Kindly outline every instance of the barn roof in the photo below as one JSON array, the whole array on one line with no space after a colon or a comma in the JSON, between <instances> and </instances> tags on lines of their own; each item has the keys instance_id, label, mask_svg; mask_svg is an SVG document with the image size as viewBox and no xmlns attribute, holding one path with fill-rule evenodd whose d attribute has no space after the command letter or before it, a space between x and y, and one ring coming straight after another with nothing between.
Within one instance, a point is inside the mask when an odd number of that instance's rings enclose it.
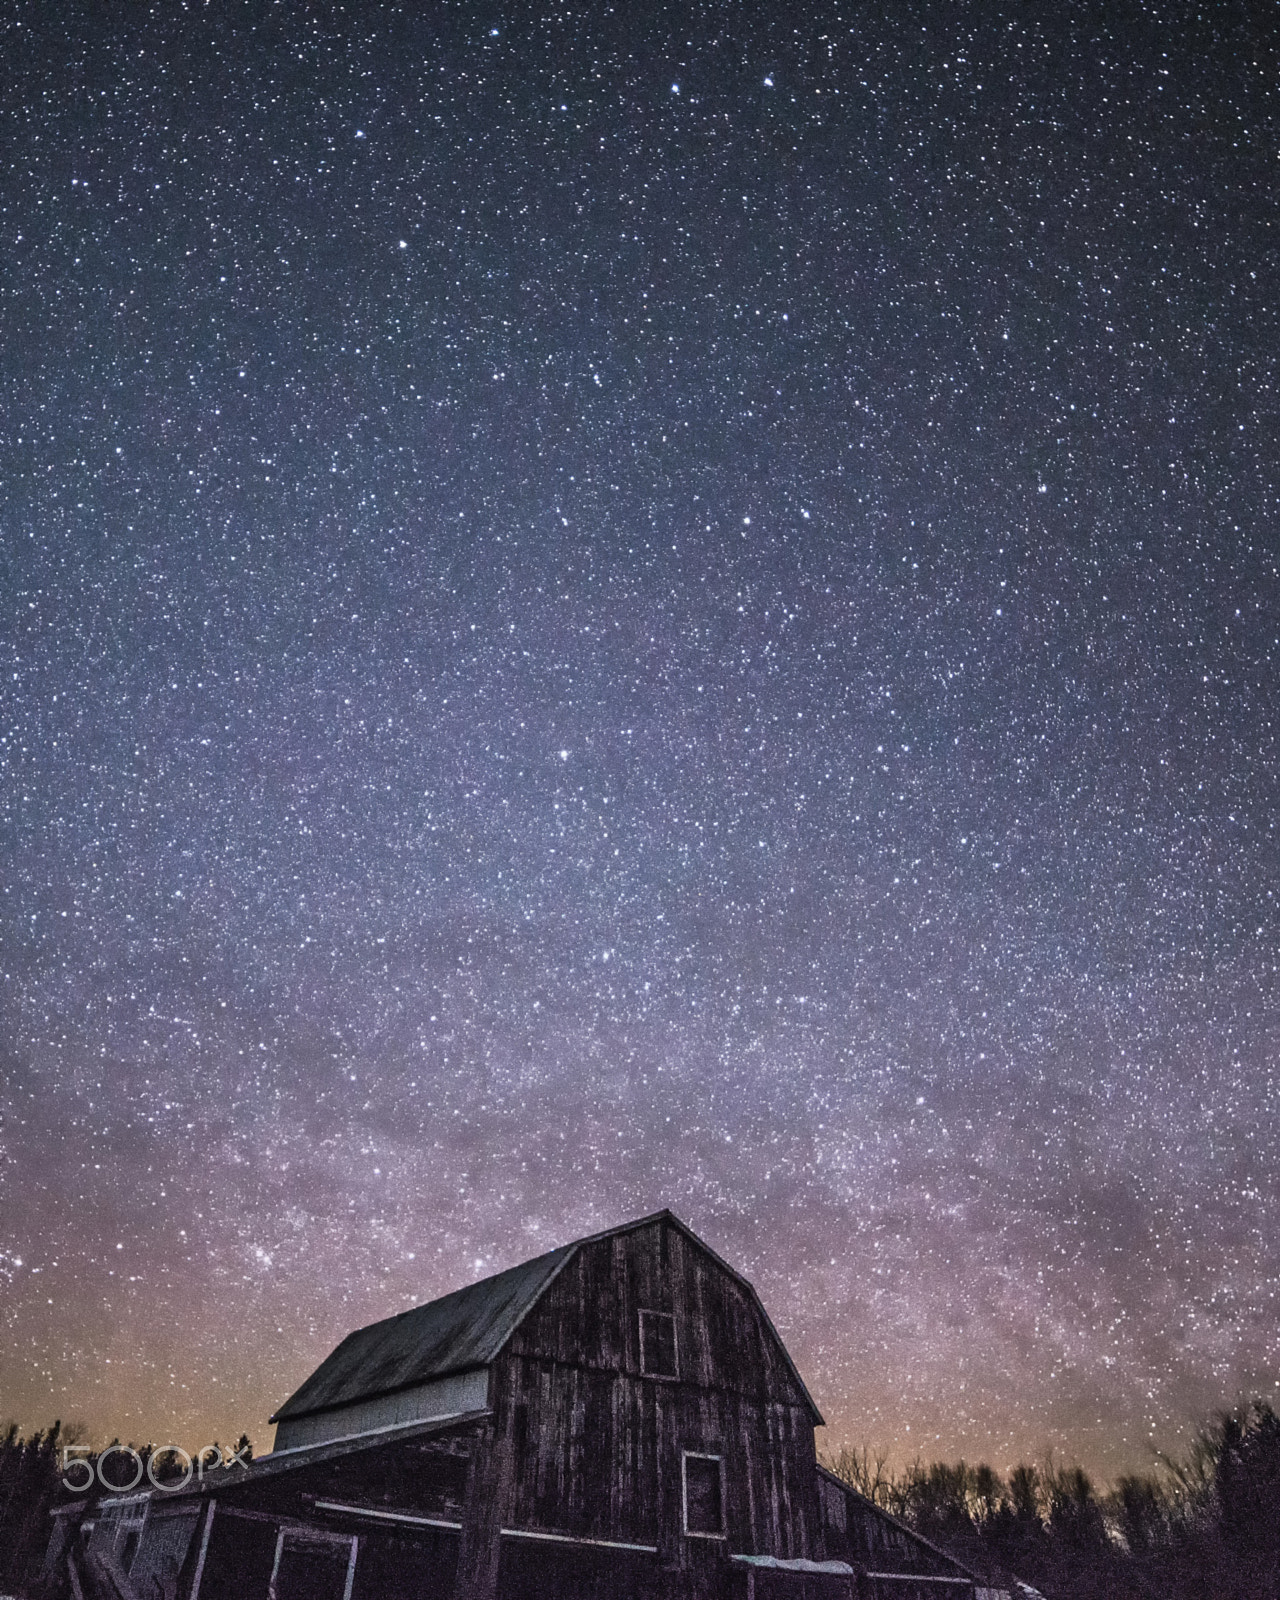
<instances>
[{"instance_id":1,"label":"barn roof","mask_svg":"<svg viewBox=\"0 0 1280 1600\"><path fill-rule=\"evenodd\" d=\"M364 1400L490 1363L563 1267L583 1246L630 1232L663 1220L673 1226L747 1291L777 1345L817 1424L823 1419L752 1285L714 1252L668 1209L578 1240L426 1304L350 1333L270 1419L273 1423Z\"/></svg>"},{"instance_id":2,"label":"barn roof","mask_svg":"<svg viewBox=\"0 0 1280 1600\"><path fill-rule=\"evenodd\" d=\"M429 1303L350 1333L270 1420L292 1418L387 1393L491 1362L577 1245L568 1245L465 1287Z\"/></svg>"}]
</instances>

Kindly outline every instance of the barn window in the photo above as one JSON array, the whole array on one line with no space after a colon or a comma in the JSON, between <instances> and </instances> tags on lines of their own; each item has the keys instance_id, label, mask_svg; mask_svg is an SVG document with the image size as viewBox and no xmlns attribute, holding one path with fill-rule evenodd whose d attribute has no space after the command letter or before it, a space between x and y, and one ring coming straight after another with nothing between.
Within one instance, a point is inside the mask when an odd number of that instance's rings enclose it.
<instances>
[{"instance_id":1,"label":"barn window","mask_svg":"<svg viewBox=\"0 0 1280 1600\"><path fill-rule=\"evenodd\" d=\"M639 1314L640 1327L641 1371L647 1375L674 1379L677 1375L677 1353L674 1315L652 1310L641 1310Z\"/></svg>"},{"instance_id":2,"label":"barn window","mask_svg":"<svg viewBox=\"0 0 1280 1600\"><path fill-rule=\"evenodd\" d=\"M684 1531L691 1535L722 1538L724 1531L722 1458L715 1456L685 1452L683 1458Z\"/></svg>"},{"instance_id":3,"label":"barn window","mask_svg":"<svg viewBox=\"0 0 1280 1600\"><path fill-rule=\"evenodd\" d=\"M130 1570L136 1556L147 1514L147 1501L121 1507L118 1516L112 1519L116 1523L114 1541L119 1561L126 1573Z\"/></svg>"},{"instance_id":4,"label":"barn window","mask_svg":"<svg viewBox=\"0 0 1280 1600\"><path fill-rule=\"evenodd\" d=\"M269 1600L351 1600L360 1538L314 1528L282 1527L277 1536L274 1565L268 1588Z\"/></svg>"}]
</instances>

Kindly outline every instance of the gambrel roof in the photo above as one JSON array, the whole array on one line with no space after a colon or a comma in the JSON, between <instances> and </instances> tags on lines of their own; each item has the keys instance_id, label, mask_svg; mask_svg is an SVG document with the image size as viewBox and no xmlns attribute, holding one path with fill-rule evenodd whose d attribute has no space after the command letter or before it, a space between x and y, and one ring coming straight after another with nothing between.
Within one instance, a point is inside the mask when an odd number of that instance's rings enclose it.
<instances>
[{"instance_id":1,"label":"gambrel roof","mask_svg":"<svg viewBox=\"0 0 1280 1600\"><path fill-rule=\"evenodd\" d=\"M441 1298L350 1333L272 1417L271 1422L296 1417L388 1393L491 1362L577 1246L568 1245L453 1292Z\"/></svg>"},{"instance_id":2,"label":"gambrel roof","mask_svg":"<svg viewBox=\"0 0 1280 1600\"><path fill-rule=\"evenodd\" d=\"M781 1353L817 1425L823 1420L751 1284L724 1262L674 1214L667 1209L578 1240L433 1301L350 1333L269 1420L291 1419L388 1394L491 1363L566 1264L585 1246L664 1221L678 1230L746 1291Z\"/></svg>"}]
</instances>

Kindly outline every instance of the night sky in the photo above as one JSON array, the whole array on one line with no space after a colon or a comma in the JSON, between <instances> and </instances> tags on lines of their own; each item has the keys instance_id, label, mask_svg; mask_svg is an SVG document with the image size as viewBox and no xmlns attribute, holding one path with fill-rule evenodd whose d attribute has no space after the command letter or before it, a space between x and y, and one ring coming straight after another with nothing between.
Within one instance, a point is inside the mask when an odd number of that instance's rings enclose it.
<instances>
[{"instance_id":1,"label":"night sky","mask_svg":"<svg viewBox=\"0 0 1280 1600\"><path fill-rule=\"evenodd\" d=\"M346 1331L577 1236L668 1204L756 1283L830 1424L824 1439L1007 1464L1052 1450L1104 1474L1145 1463L1211 1410L1280 1381L1280 543L1277 31L1265 8L1225 4L501 5L47 5L6 6L0 52L0 1416L195 1446L245 1429L266 1448L268 1414Z\"/></svg>"}]
</instances>

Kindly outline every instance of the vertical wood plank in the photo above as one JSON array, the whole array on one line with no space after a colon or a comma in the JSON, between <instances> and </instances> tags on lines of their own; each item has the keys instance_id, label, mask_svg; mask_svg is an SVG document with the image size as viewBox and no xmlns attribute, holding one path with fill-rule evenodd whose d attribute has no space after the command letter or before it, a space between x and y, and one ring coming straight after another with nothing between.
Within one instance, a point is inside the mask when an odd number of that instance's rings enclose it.
<instances>
[{"instance_id":1,"label":"vertical wood plank","mask_svg":"<svg viewBox=\"0 0 1280 1600\"><path fill-rule=\"evenodd\" d=\"M659 1222L582 1246L509 1343L499 1362L513 1417L510 1504L515 1525L657 1546L660 1562L676 1587L700 1593L729 1550L811 1558L820 1544L813 1424L807 1400L749 1290L678 1228ZM681 1459L685 1449L723 1457L727 1541L689 1540L684 1533L680 1492ZM642 1308L670 1313L675 1319L679 1361L674 1382L640 1372L639 1312Z\"/></svg>"},{"instance_id":2,"label":"vertical wood plank","mask_svg":"<svg viewBox=\"0 0 1280 1600\"><path fill-rule=\"evenodd\" d=\"M478 1441L470 1464L463 1515L455 1595L455 1600L496 1600L500 1557L501 1529L506 1511L507 1491L513 1471L511 1439L499 1437L496 1416Z\"/></svg>"},{"instance_id":3,"label":"vertical wood plank","mask_svg":"<svg viewBox=\"0 0 1280 1600\"><path fill-rule=\"evenodd\" d=\"M209 1499L190 1596L188 1600L198 1600L202 1581L217 1502L213 1497Z\"/></svg>"}]
</instances>

